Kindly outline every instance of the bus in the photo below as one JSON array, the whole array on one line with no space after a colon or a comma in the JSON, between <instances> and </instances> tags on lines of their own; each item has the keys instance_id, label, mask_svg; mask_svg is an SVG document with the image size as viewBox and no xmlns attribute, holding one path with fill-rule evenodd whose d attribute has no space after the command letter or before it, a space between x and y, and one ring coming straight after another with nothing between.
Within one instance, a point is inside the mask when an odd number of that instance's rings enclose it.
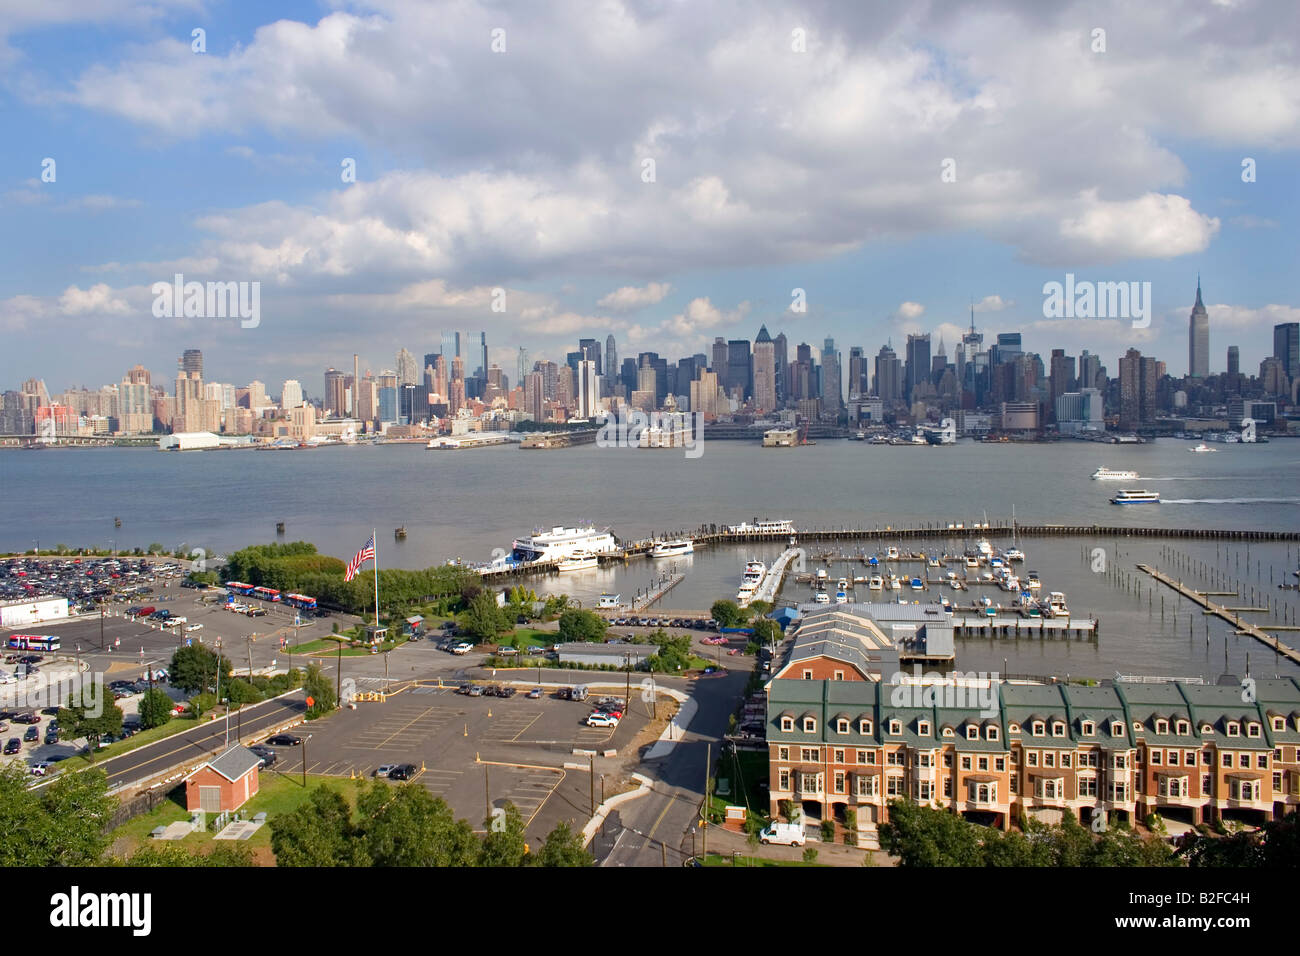
<instances>
[{"instance_id":1,"label":"bus","mask_svg":"<svg viewBox=\"0 0 1300 956\"><path fill-rule=\"evenodd\" d=\"M15 634L8 637L7 645L10 649L46 652L57 651L61 649L61 639L57 636L41 635Z\"/></svg>"},{"instance_id":2,"label":"bus","mask_svg":"<svg viewBox=\"0 0 1300 956\"><path fill-rule=\"evenodd\" d=\"M293 607L304 610L314 610L318 608L317 600L313 597L295 593L286 593L283 597L283 602Z\"/></svg>"},{"instance_id":3,"label":"bus","mask_svg":"<svg viewBox=\"0 0 1300 956\"><path fill-rule=\"evenodd\" d=\"M259 586L252 589L251 596L260 600L272 602L281 602L281 594L279 590Z\"/></svg>"},{"instance_id":4,"label":"bus","mask_svg":"<svg viewBox=\"0 0 1300 956\"><path fill-rule=\"evenodd\" d=\"M226 589L231 593L246 596L251 595L255 589L255 586L234 581L230 581L225 584Z\"/></svg>"}]
</instances>

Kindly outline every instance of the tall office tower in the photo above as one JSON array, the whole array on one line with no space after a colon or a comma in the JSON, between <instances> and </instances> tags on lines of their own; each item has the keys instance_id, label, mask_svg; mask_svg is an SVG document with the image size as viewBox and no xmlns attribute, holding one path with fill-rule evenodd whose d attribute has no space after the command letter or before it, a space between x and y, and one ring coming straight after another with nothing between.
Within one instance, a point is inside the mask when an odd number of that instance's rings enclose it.
<instances>
[{"instance_id":1,"label":"tall office tower","mask_svg":"<svg viewBox=\"0 0 1300 956\"><path fill-rule=\"evenodd\" d=\"M180 370L186 372L192 377L196 375L200 379L202 378L203 368L203 363L201 350L195 349L188 349L183 352L180 362Z\"/></svg>"},{"instance_id":2,"label":"tall office tower","mask_svg":"<svg viewBox=\"0 0 1300 956\"><path fill-rule=\"evenodd\" d=\"M1273 357L1281 359L1283 370L1289 379L1294 381L1300 372L1300 322L1291 322L1274 325L1274 344Z\"/></svg>"},{"instance_id":3,"label":"tall office tower","mask_svg":"<svg viewBox=\"0 0 1300 956\"><path fill-rule=\"evenodd\" d=\"M400 348L396 355L396 371L398 387L408 384L417 384L419 380L419 371L414 355L405 348Z\"/></svg>"},{"instance_id":4,"label":"tall office tower","mask_svg":"<svg viewBox=\"0 0 1300 956\"><path fill-rule=\"evenodd\" d=\"M775 388L777 408L784 407L788 394L788 339L783 332L773 339L774 362L776 383Z\"/></svg>"},{"instance_id":5,"label":"tall office tower","mask_svg":"<svg viewBox=\"0 0 1300 956\"><path fill-rule=\"evenodd\" d=\"M529 362L529 355L527 349L521 346L518 351L517 359L516 378L516 383L521 386L523 385L526 375L532 371L532 367Z\"/></svg>"},{"instance_id":6,"label":"tall office tower","mask_svg":"<svg viewBox=\"0 0 1300 956\"><path fill-rule=\"evenodd\" d=\"M490 366L488 355L488 349L485 332L478 332L476 341L478 354L477 358L478 366L475 372L475 377L486 380L486 371Z\"/></svg>"},{"instance_id":7,"label":"tall office tower","mask_svg":"<svg viewBox=\"0 0 1300 956\"><path fill-rule=\"evenodd\" d=\"M912 400L913 390L917 385L927 380L930 370L930 333L907 334L903 398L908 401Z\"/></svg>"},{"instance_id":8,"label":"tall office tower","mask_svg":"<svg viewBox=\"0 0 1300 956\"><path fill-rule=\"evenodd\" d=\"M1049 393L1049 402L1048 413L1053 416L1056 406L1056 401L1063 393L1075 391L1075 378L1074 374L1075 358L1065 355L1064 349L1053 349L1050 358Z\"/></svg>"},{"instance_id":9,"label":"tall office tower","mask_svg":"<svg viewBox=\"0 0 1300 956\"><path fill-rule=\"evenodd\" d=\"M1120 360L1120 428L1135 428L1154 420L1156 406L1157 364L1154 358L1142 356L1138 350L1130 348Z\"/></svg>"},{"instance_id":10,"label":"tall office tower","mask_svg":"<svg viewBox=\"0 0 1300 956\"><path fill-rule=\"evenodd\" d=\"M575 405L574 398L574 372L568 365L556 365L556 389L555 400L556 404L568 410L573 409Z\"/></svg>"},{"instance_id":11,"label":"tall office tower","mask_svg":"<svg viewBox=\"0 0 1300 956\"><path fill-rule=\"evenodd\" d=\"M357 388L360 381L359 362L358 354L354 353L354 363L353 372L349 384L350 391L348 412L351 417L357 417Z\"/></svg>"},{"instance_id":12,"label":"tall office tower","mask_svg":"<svg viewBox=\"0 0 1300 956\"><path fill-rule=\"evenodd\" d=\"M751 347L749 340L729 340L727 344L728 391L733 393L739 390L742 400L751 398L753 394L753 381Z\"/></svg>"},{"instance_id":13,"label":"tall office tower","mask_svg":"<svg viewBox=\"0 0 1300 956\"><path fill-rule=\"evenodd\" d=\"M601 385L597 362L590 359L585 359L580 362L577 377L578 387L576 396L578 417L586 419L594 418L600 407Z\"/></svg>"},{"instance_id":14,"label":"tall office tower","mask_svg":"<svg viewBox=\"0 0 1300 956\"><path fill-rule=\"evenodd\" d=\"M130 369L126 374L124 381L134 384L142 384L147 386L151 386L151 373L141 365L137 364Z\"/></svg>"},{"instance_id":15,"label":"tall office tower","mask_svg":"<svg viewBox=\"0 0 1300 956\"><path fill-rule=\"evenodd\" d=\"M1207 378L1209 373L1209 323L1208 314L1203 304L1200 283L1198 274L1196 297L1195 303L1189 317L1189 373L1190 377Z\"/></svg>"},{"instance_id":16,"label":"tall office tower","mask_svg":"<svg viewBox=\"0 0 1300 956\"><path fill-rule=\"evenodd\" d=\"M443 331L441 335L441 351L443 356L449 367L454 359L461 355L461 333L457 331Z\"/></svg>"},{"instance_id":17,"label":"tall office tower","mask_svg":"<svg viewBox=\"0 0 1300 956\"><path fill-rule=\"evenodd\" d=\"M188 432L204 430L204 391L200 373L195 371L188 372L182 369L178 373L176 381L176 398L172 423L173 432L183 431Z\"/></svg>"},{"instance_id":18,"label":"tall office tower","mask_svg":"<svg viewBox=\"0 0 1300 956\"><path fill-rule=\"evenodd\" d=\"M464 358L457 356L451 360L451 376L450 383L453 388L456 382L461 382L461 392L463 401L465 376L464 371Z\"/></svg>"},{"instance_id":19,"label":"tall office tower","mask_svg":"<svg viewBox=\"0 0 1300 956\"><path fill-rule=\"evenodd\" d=\"M343 417L346 411L346 384L347 376L342 372L331 367L325 372L324 381L324 409L326 416Z\"/></svg>"},{"instance_id":20,"label":"tall office tower","mask_svg":"<svg viewBox=\"0 0 1300 956\"><path fill-rule=\"evenodd\" d=\"M689 397L691 410L709 419L716 417L718 408L718 397L719 387L716 372L701 370L697 379L690 383L690 390Z\"/></svg>"},{"instance_id":21,"label":"tall office tower","mask_svg":"<svg viewBox=\"0 0 1300 956\"><path fill-rule=\"evenodd\" d=\"M603 352L597 340L593 338L584 338L579 340L578 349L582 356L583 360L592 361L596 364L596 372L598 376L603 375Z\"/></svg>"},{"instance_id":22,"label":"tall office tower","mask_svg":"<svg viewBox=\"0 0 1300 956\"><path fill-rule=\"evenodd\" d=\"M635 390L645 392L652 394L656 394L656 371L653 365L641 365L637 370L637 385Z\"/></svg>"},{"instance_id":23,"label":"tall office tower","mask_svg":"<svg viewBox=\"0 0 1300 956\"><path fill-rule=\"evenodd\" d=\"M760 413L772 411L777 408L776 400L775 365L775 346L765 326L761 326L753 347L753 388L754 406Z\"/></svg>"},{"instance_id":24,"label":"tall office tower","mask_svg":"<svg viewBox=\"0 0 1300 956\"><path fill-rule=\"evenodd\" d=\"M364 422L374 422L379 416L379 403L377 383L373 375L367 372L366 376L358 382L355 389L357 410L354 417Z\"/></svg>"},{"instance_id":25,"label":"tall office tower","mask_svg":"<svg viewBox=\"0 0 1300 956\"><path fill-rule=\"evenodd\" d=\"M300 382L290 379L283 383L280 402L282 410L287 410L291 408L297 407L303 404L303 394Z\"/></svg>"},{"instance_id":26,"label":"tall office tower","mask_svg":"<svg viewBox=\"0 0 1300 956\"><path fill-rule=\"evenodd\" d=\"M848 395L850 399L867 395L869 391L869 382L865 382L866 372L866 366L863 347L855 346L850 348L848 383Z\"/></svg>"},{"instance_id":27,"label":"tall office tower","mask_svg":"<svg viewBox=\"0 0 1300 956\"><path fill-rule=\"evenodd\" d=\"M441 357L441 352L432 352L423 354L423 363L420 367L425 370L427 376L427 370L431 367L436 370L438 361Z\"/></svg>"},{"instance_id":28,"label":"tall office tower","mask_svg":"<svg viewBox=\"0 0 1300 956\"><path fill-rule=\"evenodd\" d=\"M1100 357L1091 353L1087 350L1083 350L1078 361L1078 381L1080 389L1089 388L1101 388L1097 384L1097 379L1101 372Z\"/></svg>"},{"instance_id":29,"label":"tall office tower","mask_svg":"<svg viewBox=\"0 0 1300 956\"><path fill-rule=\"evenodd\" d=\"M728 352L726 340L720 336L715 338L712 346L710 368L718 377L719 385L723 388L724 392L728 390L727 373Z\"/></svg>"},{"instance_id":30,"label":"tall office tower","mask_svg":"<svg viewBox=\"0 0 1300 956\"><path fill-rule=\"evenodd\" d=\"M130 434L147 433L153 431L152 398L150 384L146 381L132 381L133 374L141 366L137 366L125 375L118 389L118 412L121 430Z\"/></svg>"},{"instance_id":31,"label":"tall office tower","mask_svg":"<svg viewBox=\"0 0 1300 956\"><path fill-rule=\"evenodd\" d=\"M1240 374L1240 361L1239 346L1233 345L1228 347L1226 360L1227 374L1234 377ZM1276 327L1275 328L1275 344L1276 342Z\"/></svg>"},{"instance_id":32,"label":"tall office tower","mask_svg":"<svg viewBox=\"0 0 1300 956\"><path fill-rule=\"evenodd\" d=\"M828 414L837 416L843 403L841 364L841 355L835 348L833 338L827 337L824 341L822 353L822 367L820 395L823 409Z\"/></svg>"},{"instance_id":33,"label":"tall office tower","mask_svg":"<svg viewBox=\"0 0 1300 956\"><path fill-rule=\"evenodd\" d=\"M874 395L884 401L897 401L903 398L903 384L902 365L891 345L887 344L881 348L875 358L874 381Z\"/></svg>"},{"instance_id":34,"label":"tall office tower","mask_svg":"<svg viewBox=\"0 0 1300 956\"><path fill-rule=\"evenodd\" d=\"M637 389L638 385L638 370L639 366L637 360L631 357L627 357L622 360L619 376L621 383L628 394Z\"/></svg>"},{"instance_id":35,"label":"tall office tower","mask_svg":"<svg viewBox=\"0 0 1300 956\"><path fill-rule=\"evenodd\" d=\"M940 336L937 351L932 355L929 369L927 377L932 384L937 384L947 367L947 361L945 348L942 337Z\"/></svg>"},{"instance_id":36,"label":"tall office tower","mask_svg":"<svg viewBox=\"0 0 1300 956\"><path fill-rule=\"evenodd\" d=\"M1290 396L1290 378L1286 375L1283 360L1270 356L1261 361L1259 373L1259 386L1267 395Z\"/></svg>"},{"instance_id":37,"label":"tall office tower","mask_svg":"<svg viewBox=\"0 0 1300 956\"><path fill-rule=\"evenodd\" d=\"M508 391L508 380L498 365L491 365L488 370L487 375L487 384L503 391Z\"/></svg>"},{"instance_id":38,"label":"tall office tower","mask_svg":"<svg viewBox=\"0 0 1300 956\"><path fill-rule=\"evenodd\" d=\"M611 380L619 374L619 369L615 336L609 333L606 340L603 367L603 374L605 378Z\"/></svg>"},{"instance_id":39,"label":"tall office tower","mask_svg":"<svg viewBox=\"0 0 1300 956\"><path fill-rule=\"evenodd\" d=\"M542 372L527 372L524 377L524 409L526 417L533 421L542 422L545 417L545 381Z\"/></svg>"}]
</instances>

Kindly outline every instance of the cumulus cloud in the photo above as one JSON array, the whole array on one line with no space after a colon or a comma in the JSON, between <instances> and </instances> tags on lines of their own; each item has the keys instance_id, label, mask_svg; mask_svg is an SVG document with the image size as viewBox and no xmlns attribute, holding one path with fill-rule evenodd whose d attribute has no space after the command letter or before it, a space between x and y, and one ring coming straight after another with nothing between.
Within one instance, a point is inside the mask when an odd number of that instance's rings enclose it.
<instances>
[{"instance_id":1,"label":"cumulus cloud","mask_svg":"<svg viewBox=\"0 0 1300 956\"><path fill-rule=\"evenodd\" d=\"M747 301L739 303L734 310L725 311L714 305L708 297L697 297L689 302L683 311L661 324L661 330L674 336L682 342L697 342L711 334L717 329L729 326L743 319L749 313L750 305Z\"/></svg>"},{"instance_id":2,"label":"cumulus cloud","mask_svg":"<svg viewBox=\"0 0 1300 956\"><path fill-rule=\"evenodd\" d=\"M1103 201L1098 198L1096 190L1088 190L1080 198L1081 211L1078 215L1061 219L1060 226L1061 251L1090 262L1115 261L1132 258L1169 258L1204 250L1220 227L1220 220L1195 211L1188 200L1180 196L1149 193L1135 199L1122 201ZM1035 258L1043 257L1040 249Z\"/></svg>"},{"instance_id":3,"label":"cumulus cloud","mask_svg":"<svg viewBox=\"0 0 1300 956\"><path fill-rule=\"evenodd\" d=\"M104 314L119 315L129 312L130 308L126 301L118 296L108 284L98 283L85 290L74 285L67 288L59 298L59 307L64 315Z\"/></svg>"},{"instance_id":4,"label":"cumulus cloud","mask_svg":"<svg viewBox=\"0 0 1300 956\"><path fill-rule=\"evenodd\" d=\"M973 305L973 311L977 313L994 312L1001 311L1015 304L1014 300L1005 300L999 295L993 294L984 297Z\"/></svg>"},{"instance_id":5,"label":"cumulus cloud","mask_svg":"<svg viewBox=\"0 0 1300 956\"><path fill-rule=\"evenodd\" d=\"M630 311L662 301L672 288L670 283L652 282L642 287L624 286L602 297L597 303L600 307L619 312Z\"/></svg>"},{"instance_id":6,"label":"cumulus cloud","mask_svg":"<svg viewBox=\"0 0 1300 956\"><path fill-rule=\"evenodd\" d=\"M925 311L925 306L919 303L912 301L905 301L898 306L894 313L894 318L900 320L909 321L918 319Z\"/></svg>"}]
</instances>

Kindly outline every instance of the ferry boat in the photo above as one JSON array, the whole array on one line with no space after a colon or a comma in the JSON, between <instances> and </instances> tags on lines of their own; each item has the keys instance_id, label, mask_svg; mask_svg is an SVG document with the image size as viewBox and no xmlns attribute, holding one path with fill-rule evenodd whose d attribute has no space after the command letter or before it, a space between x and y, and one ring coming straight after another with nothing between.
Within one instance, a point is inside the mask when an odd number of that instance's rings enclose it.
<instances>
[{"instance_id":1,"label":"ferry boat","mask_svg":"<svg viewBox=\"0 0 1300 956\"><path fill-rule=\"evenodd\" d=\"M755 518L753 522L747 522L734 526L728 526L728 532L742 534L746 533L763 534L772 534L776 533L791 534L794 530L793 520L762 520Z\"/></svg>"},{"instance_id":2,"label":"ferry boat","mask_svg":"<svg viewBox=\"0 0 1300 956\"><path fill-rule=\"evenodd\" d=\"M548 531L538 529L530 536L517 539L513 542L511 556L513 562L520 563L558 560L579 553L589 552L594 554L609 553L619 550L617 543L608 529L598 530L591 526L571 528L555 527Z\"/></svg>"},{"instance_id":3,"label":"ferry boat","mask_svg":"<svg viewBox=\"0 0 1300 956\"><path fill-rule=\"evenodd\" d=\"M1216 449L1211 448L1202 442L1188 450L1194 453L1211 453L1217 450Z\"/></svg>"},{"instance_id":4,"label":"ferry boat","mask_svg":"<svg viewBox=\"0 0 1300 956\"><path fill-rule=\"evenodd\" d=\"M693 541L689 539L676 539L656 542L652 548L651 557L656 558L674 557L694 554Z\"/></svg>"},{"instance_id":5,"label":"ferry boat","mask_svg":"<svg viewBox=\"0 0 1300 956\"><path fill-rule=\"evenodd\" d=\"M1148 503L1160 503L1159 492L1140 490L1120 490L1115 497L1111 499L1111 503L1116 505Z\"/></svg>"},{"instance_id":6,"label":"ferry boat","mask_svg":"<svg viewBox=\"0 0 1300 956\"><path fill-rule=\"evenodd\" d=\"M753 560L747 563L737 595L737 601L747 604L754 596L763 580L766 569L765 564L761 561Z\"/></svg>"},{"instance_id":7,"label":"ferry boat","mask_svg":"<svg viewBox=\"0 0 1300 956\"><path fill-rule=\"evenodd\" d=\"M884 586L884 581L881 575L877 574L872 574L869 579L868 584L869 589L874 590L882 590Z\"/></svg>"},{"instance_id":8,"label":"ferry boat","mask_svg":"<svg viewBox=\"0 0 1300 956\"><path fill-rule=\"evenodd\" d=\"M1103 466L1098 468L1097 471L1092 474L1091 478L1097 480L1136 480L1140 477L1139 474L1133 471L1113 471Z\"/></svg>"},{"instance_id":9,"label":"ferry boat","mask_svg":"<svg viewBox=\"0 0 1300 956\"><path fill-rule=\"evenodd\" d=\"M599 561L596 554L589 552L577 552L560 559L557 565L557 570L561 572L572 572L590 570L598 567Z\"/></svg>"}]
</instances>

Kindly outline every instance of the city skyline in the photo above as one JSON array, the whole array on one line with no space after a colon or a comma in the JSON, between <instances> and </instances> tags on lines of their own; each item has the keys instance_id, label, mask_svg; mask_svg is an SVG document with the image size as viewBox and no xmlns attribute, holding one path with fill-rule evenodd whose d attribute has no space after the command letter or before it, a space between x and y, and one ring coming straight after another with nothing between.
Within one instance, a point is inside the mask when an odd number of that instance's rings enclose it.
<instances>
[{"instance_id":1,"label":"city skyline","mask_svg":"<svg viewBox=\"0 0 1300 956\"><path fill-rule=\"evenodd\" d=\"M1131 347L1167 357L1171 374L1183 372L1188 295L1195 273L1205 275L1211 369L1235 343L1246 369L1266 358L1271 327L1300 317L1288 274L1300 251L1293 231L1298 187L1283 171L1297 148L1295 85L1269 80L1296 70L1278 38L1299 15L1287 5L1108 11L1100 48L1091 21L1072 5L1028 15L1014 2L880 16L816 14L766 3L734 31L701 30L687 9L635 10L622 33L609 21L526 7L511 9L505 50L488 48L496 10L468 3L435 25L406 0L389 0L325 14L290 4L273 15L218 2L205 16L206 49L191 50L192 10L163 2L115 24L87 3L55 15L37 8L5 25L0 52L22 82L8 86L12 139L27 146L0 159L6 275L0 278L0 328L23 345L0 356L0 379L95 384L99 362L164 371L184 347L209 352L213 377L308 381L354 354L377 371L398 348L438 351L437 329L483 330L507 370L518 347L557 362L578 335L617 335L622 350L691 356L715 339L752 338L761 324L797 340L862 345L926 333L954 350L973 304L984 334L1020 329L1026 349L1121 356ZM1151 282L1151 322L1044 319L1043 286L1069 276L1092 282ZM261 314L254 328L216 318L155 316L152 285L185 281L260 283ZM396 62L432 100L414 114L382 79ZM580 118L568 108L592 82L627 95ZM486 113L445 92L468 84L506 107ZM1235 94L1266 83L1278 96L1247 112L1234 106ZM1072 132L1068 157L1047 134L1064 115ZM286 77L303 98L290 104L275 90ZM81 146L84 126L96 128L95 156ZM1154 75L1186 76L1181 84L1150 84ZM1208 55L1218 64L1213 79L1197 69ZM577 85L562 65L587 64Z\"/></svg>"}]
</instances>

